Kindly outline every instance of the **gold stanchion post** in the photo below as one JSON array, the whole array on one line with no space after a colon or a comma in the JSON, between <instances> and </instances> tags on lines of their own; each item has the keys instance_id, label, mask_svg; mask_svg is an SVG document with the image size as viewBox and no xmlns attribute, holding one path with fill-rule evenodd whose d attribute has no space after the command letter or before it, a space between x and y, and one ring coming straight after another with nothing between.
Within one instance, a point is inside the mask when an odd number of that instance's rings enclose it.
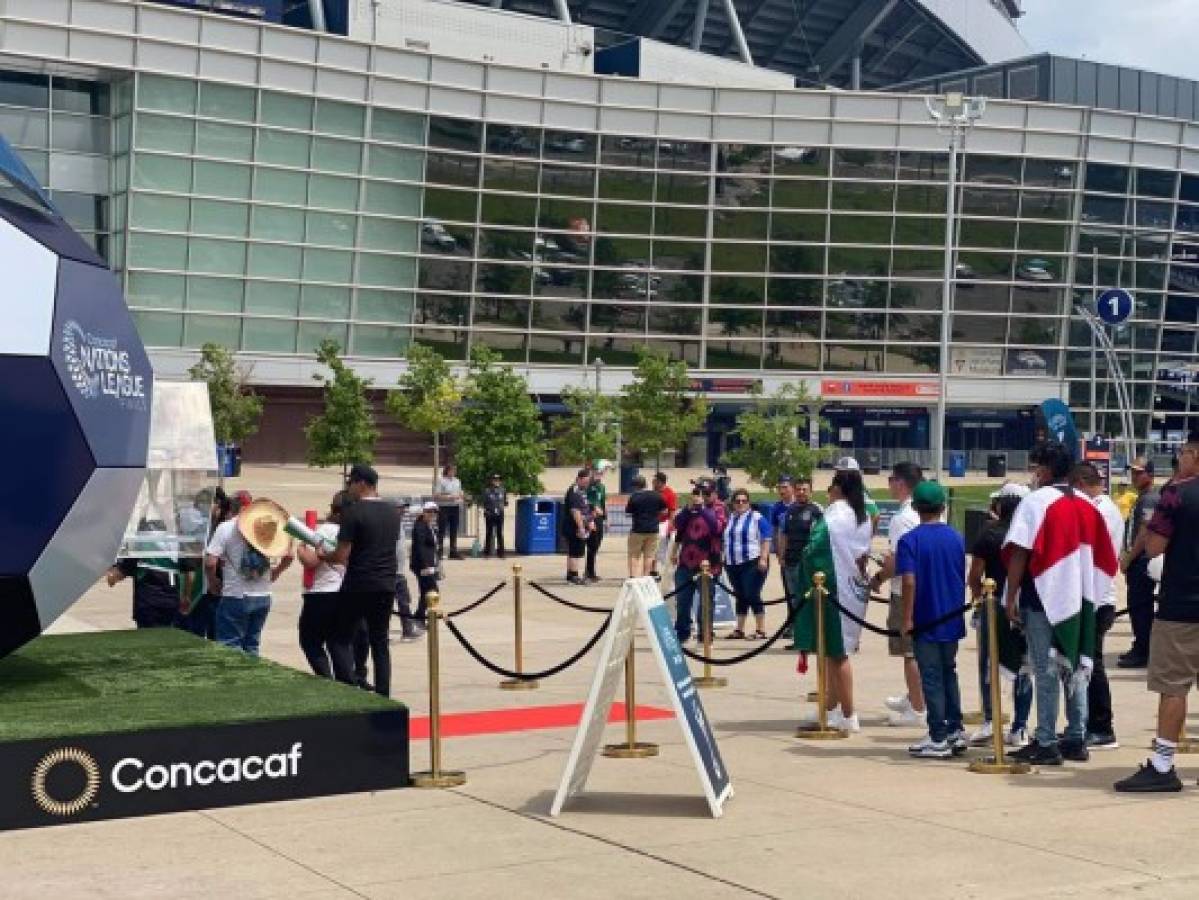
<instances>
[{"instance_id":1,"label":"gold stanchion post","mask_svg":"<svg viewBox=\"0 0 1199 900\"><path fill-rule=\"evenodd\" d=\"M994 754L991 758L971 761L968 767L969 771L981 774L1026 774L1032 770L1028 763L1005 761L1002 707L1002 688L1000 674L998 642L998 600L996 596L996 582L992 579L985 579L983 585L983 597L987 626L989 685L992 715L992 739Z\"/></svg>"},{"instance_id":2,"label":"gold stanchion post","mask_svg":"<svg viewBox=\"0 0 1199 900\"><path fill-rule=\"evenodd\" d=\"M1199 753L1199 742L1191 738L1187 735L1187 728L1184 720L1176 747L1176 753L1182 753L1186 754Z\"/></svg>"},{"instance_id":3,"label":"gold stanchion post","mask_svg":"<svg viewBox=\"0 0 1199 900\"><path fill-rule=\"evenodd\" d=\"M636 690L634 640L631 636L625 663L625 709L626 739L625 743L605 745L601 752L603 756L613 758L645 758L657 756L659 752L659 746L653 743L637 741L635 712L636 700Z\"/></svg>"},{"instance_id":4,"label":"gold stanchion post","mask_svg":"<svg viewBox=\"0 0 1199 900\"><path fill-rule=\"evenodd\" d=\"M706 658L711 658L713 629L712 622L713 611L712 607L711 568L709 561L705 560L701 563L700 590L700 626L702 630L702 639L703 653ZM713 675L711 663L705 662L702 676L694 677L693 681L696 686L702 688L725 687L728 683L727 678Z\"/></svg>"},{"instance_id":5,"label":"gold stanchion post","mask_svg":"<svg viewBox=\"0 0 1199 900\"><path fill-rule=\"evenodd\" d=\"M522 566L515 563L512 567L513 579L514 624L514 672L523 674L523 615L522 592ZM499 687L506 690L532 690L539 688L539 683L535 680L519 678L514 678L501 681Z\"/></svg>"},{"instance_id":6,"label":"gold stanchion post","mask_svg":"<svg viewBox=\"0 0 1199 900\"><path fill-rule=\"evenodd\" d=\"M414 774L411 779L413 787L426 788L445 788L459 786L467 782L463 771L443 770L441 764L440 693L440 670L438 628L442 615L438 608L440 599L437 591L429 591L425 596L427 607L427 630L429 685L430 745L430 770Z\"/></svg>"},{"instance_id":7,"label":"gold stanchion post","mask_svg":"<svg viewBox=\"0 0 1199 900\"><path fill-rule=\"evenodd\" d=\"M847 732L829 728L827 718L827 662L824 625L825 613L825 600L828 592L825 586L827 576L822 572L815 572L812 577L813 585L807 596L809 600L815 603L815 622L817 653L817 691L818 717L816 728L798 728L797 737L810 740L829 740L848 738Z\"/></svg>"}]
</instances>

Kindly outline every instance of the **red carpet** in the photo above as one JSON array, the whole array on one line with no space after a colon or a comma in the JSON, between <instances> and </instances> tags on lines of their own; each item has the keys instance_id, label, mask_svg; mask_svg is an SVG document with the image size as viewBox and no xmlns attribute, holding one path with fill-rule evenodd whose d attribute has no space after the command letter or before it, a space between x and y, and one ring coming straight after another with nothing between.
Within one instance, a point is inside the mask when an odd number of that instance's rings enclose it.
<instances>
[{"instance_id":1,"label":"red carpet","mask_svg":"<svg viewBox=\"0 0 1199 900\"><path fill-rule=\"evenodd\" d=\"M442 737L460 737L573 727L577 726L581 717L584 704L569 704L442 714ZM636 721L647 721L673 718L673 711L666 709L637 705L636 710ZM429 717L423 716L410 719L410 739L429 739ZM623 722L625 718L625 705L618 702L611 706L609 723Z\"/></svg>"}]
</instances>

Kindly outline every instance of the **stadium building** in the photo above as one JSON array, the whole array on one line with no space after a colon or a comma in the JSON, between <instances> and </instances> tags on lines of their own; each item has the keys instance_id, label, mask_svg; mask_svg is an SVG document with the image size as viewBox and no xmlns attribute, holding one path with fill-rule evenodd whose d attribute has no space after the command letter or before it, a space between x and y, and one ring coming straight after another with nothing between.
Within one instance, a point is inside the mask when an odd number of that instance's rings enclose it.
<instances>
[{"instance_id":1,"label":"stadium building","mask_svg":"<svg viewBox=\"0 0 1199 900\"><path fill-rule=\"evenodd\" d=\"M0 130L48 189L60 209L117 270L158 373L182 377L206 341L236 348L268 406L263 430L245 452L257 460L301 460L303 420L316 406L314 346L333 337L380 388L393 384L414 341L463 361L473 346L490 346L523 370L548 414L565 385L599 382L612 393L626 381L638 346L656 347L688 362L714 403L707 435L695 441L696 464L717 459L748 388L802 380L821 401L828 444L927 459L942 385L948 406L945 446L980 460L992 450L1024 450L1037 432L1035 407L1052 396L1086 408L1092 394L1091 333L1074 308L1099 289L1124 286L1136 296L1131 320L1109 332L1130 391L1138 440L1169 443L1192 423L1199 372L1199 88L1188 80L1049 56L1033 56L1015 28L1020 8L1009 0L339 0L183 0L171 5L103 0L0 0ZM948 90L989 98L960 159L947 373L939 373L949 144L925 100ZM1096 389L1099 431L1120 431L1115 378L1101 358ZM403 457L415 447L390 431L383 457Z\"/></svg>"}]
</instances>

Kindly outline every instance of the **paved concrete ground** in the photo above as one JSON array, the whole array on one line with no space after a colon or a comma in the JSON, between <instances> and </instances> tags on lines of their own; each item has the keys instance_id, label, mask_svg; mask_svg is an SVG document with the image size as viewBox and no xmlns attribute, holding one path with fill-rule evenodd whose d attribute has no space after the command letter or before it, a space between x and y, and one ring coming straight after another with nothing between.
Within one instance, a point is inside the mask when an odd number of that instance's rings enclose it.
<instances>
[{"instance_id":1,"label":"paved concrete ground","mask_svg":"<svg viewBox=\"0 0 1199 900\"><path fill-rule=\"evenodd\" d=\"M730 687L704 695L736 792L721 820L711 819L676 722L645 723L640 735L663 746L659 758L644 761L596 760L587 793L556 820L546 815L573 737L571 729L451 739L445 745L446 764L469 773L465 787L441 792L406 790L0 834L0 897L57 897L417 898L524 897L890 897L951 898L1042 896L1193 898L1199 894L1198 758L1179 758L1189 786L1181 796L1132 798L1115 795L1109 785L1144 760L1155 705L1138 673L1112 672L1121 750L1095 755L1091 762L1016 778L969 774L963 762L915 762L904 753L916 730L884 728L881 699L898 688L899 673L881 638L869 636L854 663L864 730L845 742L805 743L792 736L814 676L797 677L794 656L777 649L729 671ZM506 693L447 636L443 645L446 712L583 701L595 655L531 692ZM528 668L549 666L573 653L596 627L595 618L528 595ZM254 469L240 483L296 507L318 503L335 484L334 476L297 469ZM285 575L267 626L263 651L273 659L302 668L297 642L298 575ZM508 591L458 622L482 651L503 664L511 659L511 603ZM128 626L129 588L100 586L72 610L63 628L115 628ZM506 562L471 560L448 563L447 606L463 605L509 574ZM425 646L394 642L395 692L419 714L427 711ZM622 547L615 539L604 548L600 586L556 589L587 604L611 604L623 570ZM973 636L959 656L965 706L977 708ZM528 576L561 583L563 564L559 556L520 559ZM640 702L668 707L667 697L653 682L652 659L642 649ZM1110 660L1128 644L1124 619L1111 640ZM428 744L414 743L414 766L426 765ZM385 489L401 492L394 472Z\"/></svg>"}]
</instances>

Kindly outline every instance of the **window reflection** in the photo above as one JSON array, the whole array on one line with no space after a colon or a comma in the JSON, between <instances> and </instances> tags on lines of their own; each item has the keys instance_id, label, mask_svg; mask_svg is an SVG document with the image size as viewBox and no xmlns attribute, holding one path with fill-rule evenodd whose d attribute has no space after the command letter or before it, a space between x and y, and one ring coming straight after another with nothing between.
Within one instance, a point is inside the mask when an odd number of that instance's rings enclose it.
<instances>
[{"instance_id":1,"label":"window reflection","mask_svg":"<svg viewBox=\"0 0 1199 900\"><path fill-rule=\"evenodd\" d=\"M793 306L818 307L822 303L824 284L823 279L775 278L768 279L768 303L772 306Z\"/></svg>"},{"instance_id":2,"label":"window reflection","mask_svg":"<svg viewBox=\"0 0 1199 900\"><path fill-rule=\"evenodd\" d=\"M1029 186L1065 189L1073 186L1075 178L1077 166L1074 162L1063 160L1050 160L1028 159L1025 163L1024 184Z\"/></svg>"},{"instance_id":3,"label":"window reflection","mask_svg":"<svg viewBox=\"0 0 1199 900\"><path fill-rule=\"evenodd\" d=\"M538 166L535 162L524 162L516 160L493 159L489 158L484 163L484 185L487 189L533 193L537 192L539 171Z\"/></svg>"},{"instance_id":4,"label":"window reflection","mask_svg":"<svg viewBox=\"0 0 1199 900\"><path fill-rule=\"evenodd\" d=\"M590 308L590 328L591 332L631 333L640 334L645 332L647 311L645 305L612 303L595 303Z\"/></svg>"},{"instance_id":5,"label":"window reflection","mask_svg":"<svg viewBox=\"0 0 1199 900\"><path fill-rule=\"evenodd\" d=\"M529 361L535 363L580 364L582 357L585 344L581 335L552 335L535 333L529 336Z\"/></svg>"},{"instance_id":6,"label":"window reflection","mask_svg":"<svg viewBox=\"0 0 1199 900\"><path fill-rule=\"evenodd\" d=\"M478 121L465 120L434 116L430 118L428 139L430 147L472 152L478 152L481 146L482 126Z\"/></svg>"},{"instance_id":7,"label":"window reflection","mask_svg":"<svg viewBox=\"0 0 1199 900\"><path fill-rule=\"evenodd\" d=\"M578 132L547 130L545 134L543 155L545 159L558 160L580 163L594 163L596 154L596 135Z\"/></svg>"},{"instance_id":8,"label":"window reflection","mask_svg":"<svg viewBox=\"0 0 1199 900\"><path fill-rule=\"evenodd\" d=\"M896 170L897 154L891 151L848 149L839 149L834 152L833 161L833 178L887 180L894 179Z\"/></svg>"},{"instance_id":9,"label":"window reflection","mask_svg":"<svg viewBox=\"0 0 1199 900\"><path fill-rule=\"evenodd\" d=\"M426 156L426 180L430 183L474 188L478 186L479 172L479 161L477 157L429 151Z\"/></svg>"},{"instance_id":10,"label":"window reflection","mask_svg":"<svg viewBox=\"0 0 1199 900\"><path fill-rule=\"evenodd\" d=\"M602 168L616 167L653 168L655 157L655 143L653 139L628 136L603 135L600 151L600 163Z\"/></svg>"},{"instance_id":11,"label":"window reflection","mask_svg":"<svg viewBox=\"0 0 1199 900\"><path fill-rule=\"evenodd\" d=\"M968 154L965 161L963 181L985 184L1000 185L1019 185L1021 178L1021 159L1013 157L973 154Z\"/></svg>"},{"instance_id":12,"label":"window reflection","mask_svg":"<svg viewBox=\"0 0 1199 900\"><path fill-rule=\"evenodd\" d=\"M595 189L595 171L588 168L572 168L548 165L542 167L541 188L544 193L571 196L592 197Z\"/></svg>"},{"instance_id":13,"label":"window reflection","mask_svg":"<svg viewBox=\"0 0 1199 900\"><path fill-rule=\"evenodd\" d=\"M841 343L825 345L825 370L853 372L853 371L876 372L882 371L884 353L881 343L856 345Z\"/></svg>"},{"instance_id":14,"label":"window reflection","mask_svg":"<svg viewBox=\"0 0 1199 900\"><path fill-rule=\"evenodd\" d=\"M492 154L509 156L536 157L539 153L541 141L541 130L537 128L501 125L489 125L487 135L487 151Z\"/></svg>"},{"instance_id":15,"label":"window reflection","mask_svg":"<svg viewBox=\"0 0 1199 900\"><path fill-rule=\"evenodd\" d=\"M765 279L751 276L732 277L728 276L713 276L711 280L710 295L712 303L760 305L764 302L765 290Z\"/></svg>"},{"instance_id":16,"label":"window reflection","mask_svg":"<svg viewBox=\"0 0 1199 900\"><path fill-rule=\"evenodd\" d=\"M1087 191L1120 194L1128 193L1130 169L1122 166L1090 163L1086 167L1086 176L1085 187Z\"/></svg>"},{"instance_id":17,"label":"window reflection","mask_svg":"<svg viewBox=\"0 0 1199 900\"><path fill-rule=\"evenodd\" d=\"M915 181L929 181L943 184L947 182L948 170L948 154L944 153L910 152L900 152L898 166L898 176L900 180Z\"/></svg>"},{"instance_id":18,"label":"window reflection","mask_svg":"<svg viewBox=\"0 0 1199 900\"><path fill-rule=\"evenodd\" d=\"M530 305L530 300L484 296L475 297L473 311L473 324L487 324L518 329L528 328Z\"/></svg>"},{"instance_id":19,"label":"window reflection","mask_svg":"<svg viewBox=\"0 0 1199 900\"><path fill-rule=\"evenodd\" d=\"M775 176L794 177L823 178L829 175L830 153L826 148L814 148L798 146L775 147L772 154L774 172Z\"/></svg>"},{"instance_id":20,"label":"window reflection","mask_svg":"<svg viewBox=\"0 0 1199 900\"><path fill-rule=\"evenodd\" d=\"M709 171L711 167L711 145L701 142L684 142L669 140L658 140L658 168L686 171Z\"/></svg>"}]
</instances>

